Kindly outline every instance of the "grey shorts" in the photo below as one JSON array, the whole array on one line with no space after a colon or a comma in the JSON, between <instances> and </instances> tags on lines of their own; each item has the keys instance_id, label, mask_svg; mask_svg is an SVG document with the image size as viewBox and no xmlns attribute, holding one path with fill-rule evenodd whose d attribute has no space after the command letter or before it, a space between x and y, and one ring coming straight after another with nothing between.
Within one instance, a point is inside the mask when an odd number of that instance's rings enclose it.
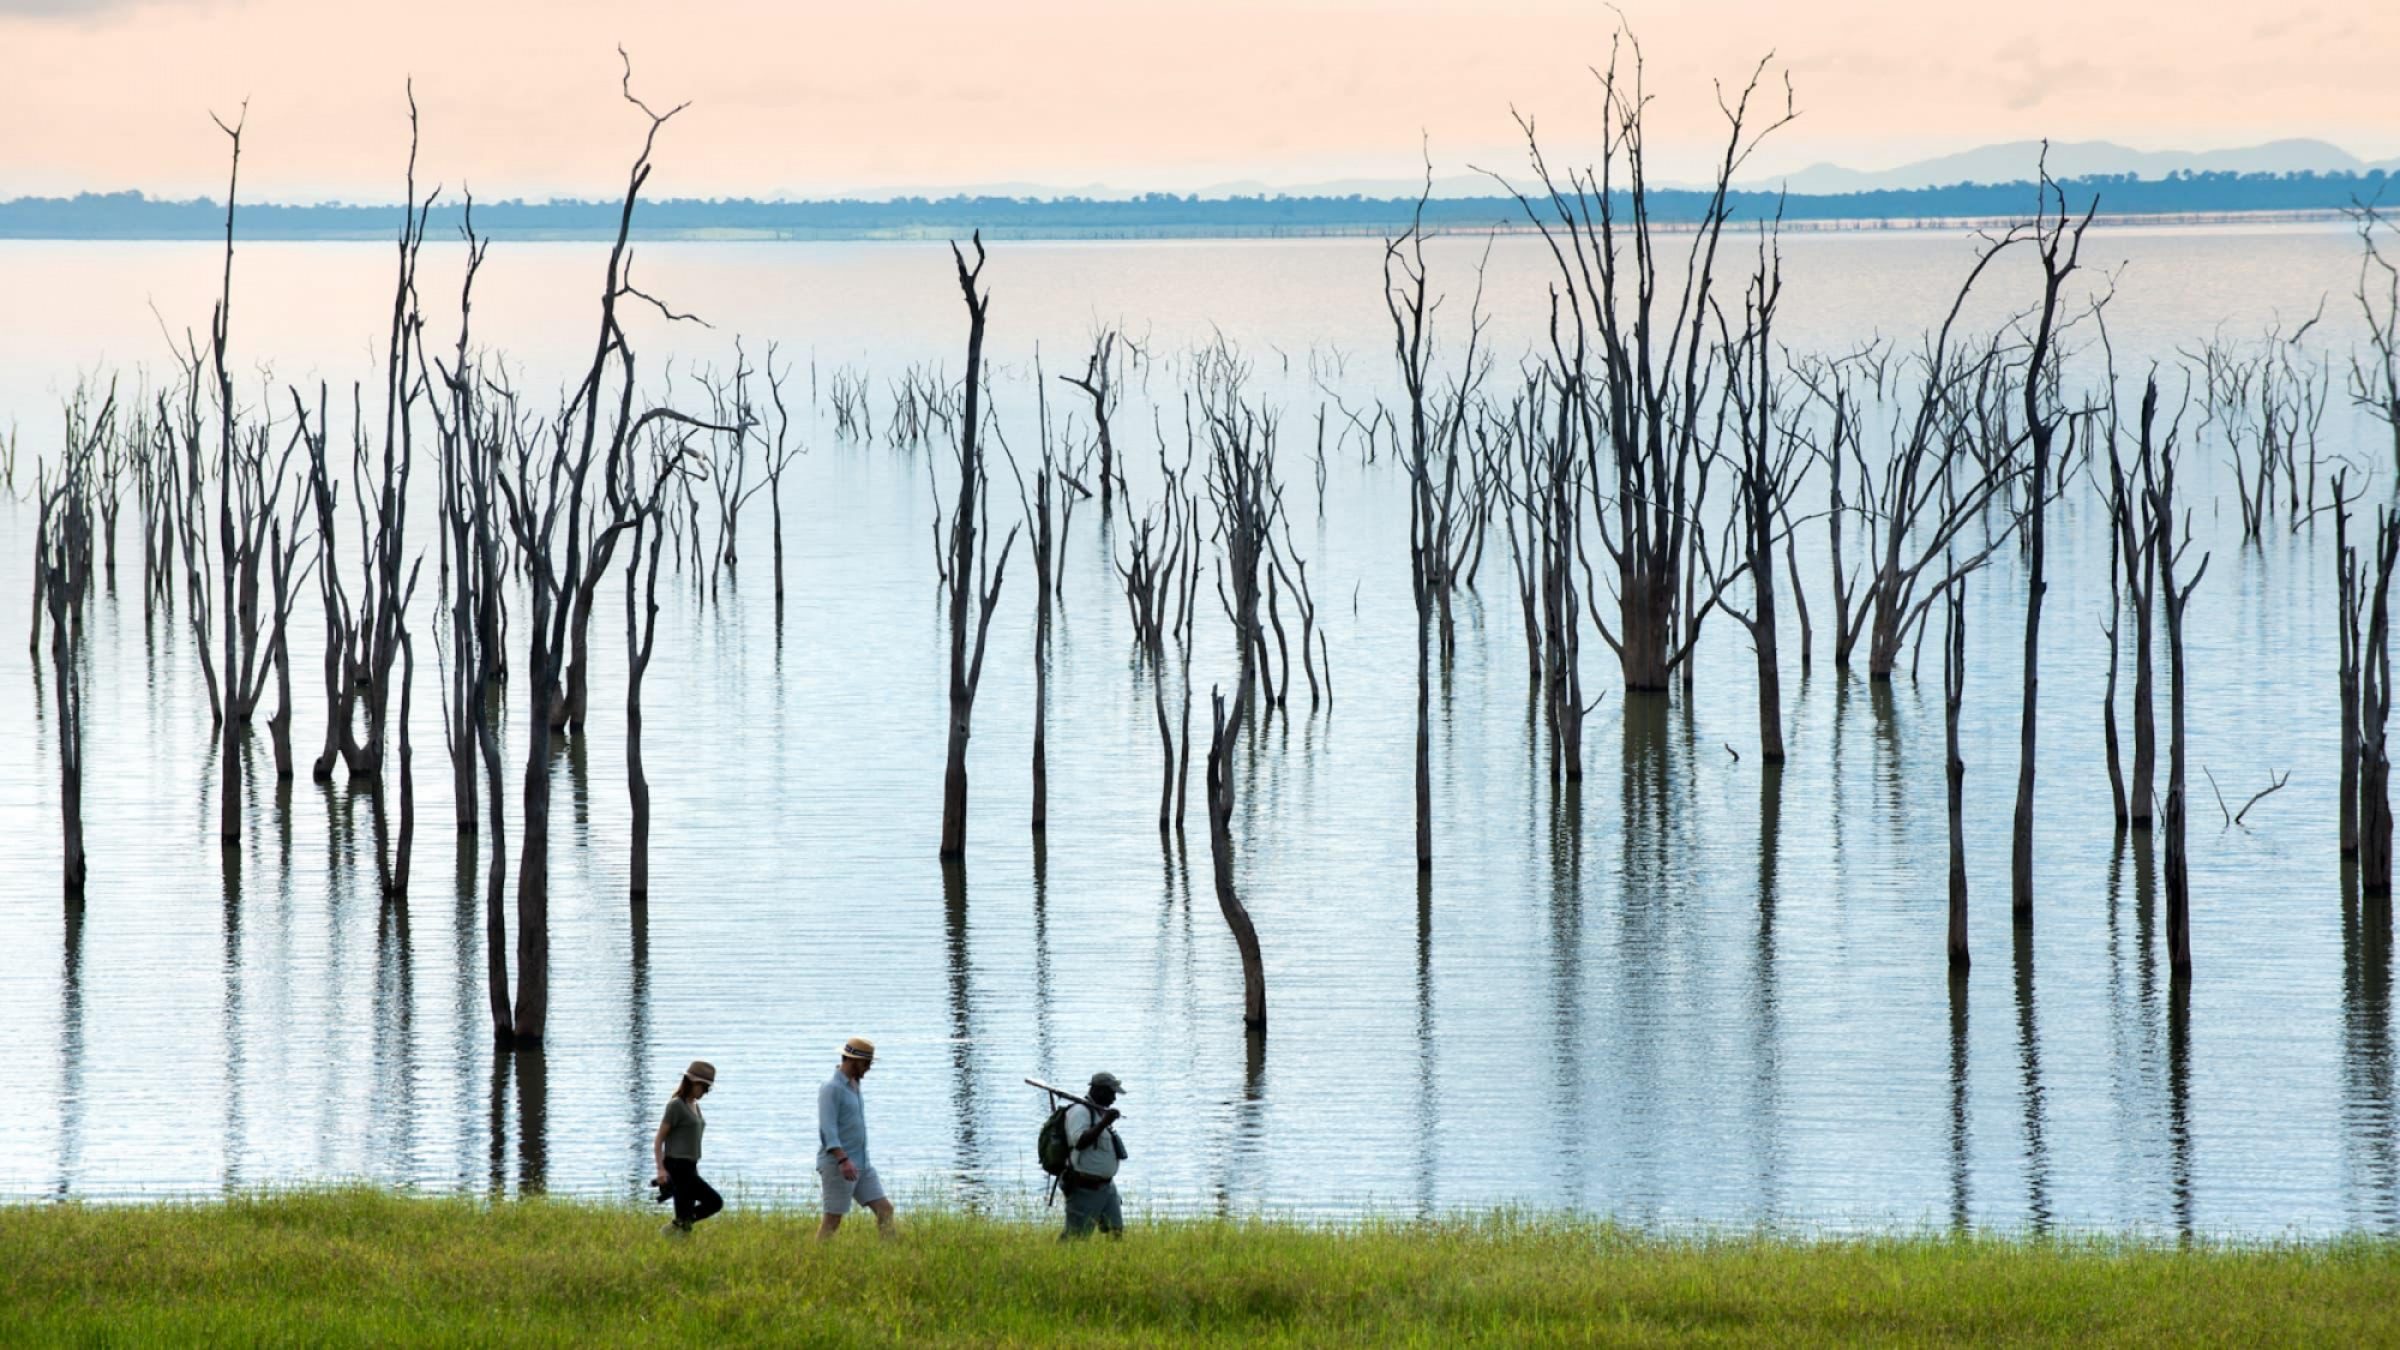
<instances>
[{"instance_id":1,"label":"grey shorts","mask_svg":"<svg viewBox=\"0 0 2400 1350\"><path fill-rule=\"evenodd\" d=\"M828 1154L820 1154L818 1165L822 1194L822 1211L829 1215L844 1215L850 1211L854 1204L871 1206L887 1197L879 1176L871 1164L859 1167L856 1181L845 1180L842 1175L840 1162Z\"/></svg>"}]
</instances>

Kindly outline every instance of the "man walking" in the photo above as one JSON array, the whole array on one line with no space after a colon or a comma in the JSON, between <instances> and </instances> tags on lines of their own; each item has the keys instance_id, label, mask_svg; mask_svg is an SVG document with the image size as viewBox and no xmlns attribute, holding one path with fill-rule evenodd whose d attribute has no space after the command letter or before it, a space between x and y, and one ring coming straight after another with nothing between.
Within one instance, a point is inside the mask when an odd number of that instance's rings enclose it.
<instances>
[{"instance_id":1,"label":"man walking","mask_svg":"<svg viewBox=\"0 0 2400 1350\"><path fill-rule=\"evenodd\" d=\"M1060 1180L1065 1212L1064 1240L1087 1236L1095 1227L1112 1237L1121 1237L1123 1224L1119 1196L1113 1180L1127 1151L1114 1126L1120 1114L1112 1105L1124 1088L1112 1072L1096 1073L1089 1082L1089 1104L1070 1103L1062 1123L1072 1151Z\"/></svg>"},{"instance_id":2,"label":"man walking","mask_svg":"<svg viewBox=\"0 0 2400 1350\"><path fill-rule=\"evenodd\" d=\"M880 1236L888 1239L894 1232L894 1210L869 1159L861 1083L871 1067L875 1053L873 1043L862 1037L852 1037L844 1044L835 1075L818 1091L820 1150L817 1160L823 1198L823 1216L818 1235L820 1241L831 1239L854 1204L863 1204L874 1213Z\"/></svg>"}]
</instances>

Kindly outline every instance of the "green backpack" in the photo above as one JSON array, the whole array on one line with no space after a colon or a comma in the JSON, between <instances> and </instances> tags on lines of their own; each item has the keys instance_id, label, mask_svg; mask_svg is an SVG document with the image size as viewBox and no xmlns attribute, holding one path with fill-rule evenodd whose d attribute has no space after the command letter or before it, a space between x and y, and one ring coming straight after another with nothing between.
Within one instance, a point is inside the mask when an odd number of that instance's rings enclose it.
<instances>
[{"instance_id":1,"label":"green backpack","mask_svg":"<svg viewBox=\"0 0 2400 1350\"><path fill-rule=\"evenodd\" d=\"M1065 1117L1070 1104L1062 1104L1048 1115L1040 1130L1037 1143L1038 1156L1043 1170L1052 1177L1061 1177L1067 1169L1071 1154L1071 1142L1067 1136Z\"/></svg>"}]
</instances>

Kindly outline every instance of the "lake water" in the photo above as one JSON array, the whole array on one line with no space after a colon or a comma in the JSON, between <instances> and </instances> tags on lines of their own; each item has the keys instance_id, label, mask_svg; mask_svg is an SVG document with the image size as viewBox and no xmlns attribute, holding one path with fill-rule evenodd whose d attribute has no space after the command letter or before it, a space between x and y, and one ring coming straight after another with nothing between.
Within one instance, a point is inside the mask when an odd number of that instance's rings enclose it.
<instances>
[{"instance_id":1,"label":"lake water","mask_svg":"<svg viewBox=\"0 0 2400 1350\"><path fill-rule=\"evenodd\" d=\"M1956 988L1943 961L1945 870L1939 671L1878 691L1831 668L1821 525L1802 538L1818 661L1804 677L1785 615L1789 764L1771 791L1755 754L1754 664L1738 627L1710 624L1691 697L1626 699L1602 644L1586 642L1588 776L1573 797L1547 785L1505 555L1490 557L1434 714L1436 871L1420 889L1410 833L1413 664L1404 483L1394 465L1331 449L1321 514L1308 457L1324 385L1355 403L1393 391L1374 240L1005 244L992 253L992 351L1016 444L1030 443L1030 368L1075 369L1094 323L1122 319L1156 357L1118 421L1139 499L1156 483L1151 407L1180 442L1180 357L1221 329L1286 413L1285 475L1329 634L1336 702L1274 720L1243 754L1237 875L1264 942L1272 1027L1246 1037L1235 951L1211 895L1198 806L1188 853L1153 830L1158 744L1110 559L1126 523L1076 512L1053 655L1048 841L1028 836L1032 574L1013 564L976 713L969 860L950 886L937 862L946 636L935 596L925 452L840 441L821 396L785 495L791 593L777 622L763 500L745 517L742 566L715 595L670 576L646 701L655 819L650 902L627 903L620 588L601 590L590 735L556 759L551 1034L540 1056L494 1056L483 984L479 866L454 845L431 640L420 642L416 885L402 912L377 897L364 800L302 780L278 793L261 734L236 866L221 860L208 707L186 629L143 625L130 506L118 589L90 617L86 808L92 879L80 912L59 901L55 734L13 637L0 669L0 1039L14 1106L0 1115L0 1196L122 1198L359 1179L433 1191L636 1194L660 1106L685 1060L717 1063L706 1170L737 1201L813 1202L814 1093L848 1034L882 1048L867 1094L877 1164L906 1200L1006 1206L1038 1198L1039 1097L1021 1079L1125 1078L1131 1208L1414 1215L1524 1205L1669 1227L2089 1229L2270 1235L2400 1230L2388 909L2347 904L2337 841L2332 531L2278 526L2246 548L2220 447L2196 443L2184 471L2208 570L2189 633L2195 981L2171 994L2153 858L2114 833L2098 733L2109 566L2104 519L2082 484L2055 511L2043 656L2036 926L2020 941L2006 911L2023 585L2011 550L1970 587L1965 752L1975 968ZM875 379L878 427L908 362L962 363L964 316L939 244L645 245L638 279L716 327L636 325L646 371L730 359L732 335ZM0 243L0 420L21 426L20 496L79 371L170 367L158 316L205 332L217 255L197 245ZM2338 228L2095 231L2086 256L2113 271L2119 370L2328 308L2309 345L2347 360L2357 244ZM281 382L376 380L390 248L289 243L244 248L236 270L236 360ZM1784 339L1800 351L1913 335L1940 315L1973 247L1955 234L1897 233L1787 239ZM478 331L545 391L589 348L598 247L501 245L478 292ZM1535 240L1502 239L1490 257L1492 338L1512 362L1542 320L1548 263ZM0 636L26 632L34 508L0 502ZM322 735L315 601L294 617L298 747ZM2336 383L2324 441L2390 483L2389 464ZM1432 255L1459 322L1480 242L1442 241ZM2289 770L2242 828L2222 828L2203 765L2234 805ZM1204 626L1194 671L1204 690L1233 666L1221 629ZM457 248L427 250L428 304L455 291ZM513 837L521 755L507 751Z\"/></svg>"}]
</instances>

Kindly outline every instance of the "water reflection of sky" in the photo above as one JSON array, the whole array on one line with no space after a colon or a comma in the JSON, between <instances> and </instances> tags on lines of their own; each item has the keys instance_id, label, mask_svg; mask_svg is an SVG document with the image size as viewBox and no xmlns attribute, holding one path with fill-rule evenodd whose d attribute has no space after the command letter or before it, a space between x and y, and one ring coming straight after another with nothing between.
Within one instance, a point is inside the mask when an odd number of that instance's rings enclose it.
<instances>
[{"instance_id":1,"label":"water reflection of sky","mask_svg":"<svg viewBox=\"0 0 2400 1350\"><path fill-rule=\"evenodd\" d=\"M915 1196L1005 1206L1036 1195L1038 1100L1021 1078L1125 1077L1130 1198L1157 1209L1423 1213L1519 1203L1666 1225L2065 1227L2272 1234L2400 1227L2388 912L2347 901L2335 848L2331 541L2305 528L2246 550L2213 452L2190 458L2198 530L2218 557L2192 609L2191 751L2237 803L2284 769L2291 785L2230 830L2194 771L2195 984L2170 991L2151 850L2115 844L2097 738L2108 559L2104 522L2080 489L2054 517L2044 657L2037 927L2020 940L2005 917L2021 597L2011 552L1970 588L1965 749L1975 968L1954 982L1943 965L1944 838L1939 684L1846 685L1829 666L1822 534L1809 530L1799 560L1817 623L1815 669L1797 669L1797 614L1783 615L1790 765L1761 775L1747 639L1712 626L1690 698L1627 700L1597 642L1586 644L1587 776L1572 794L1548 789L1505 554L1489 556L1435 708L1436 873L1421 887L1412 864L1406 517L1393 471L1332 442L1321 516L1310 465L1319 379L1355 402L1384 371L1372 242L1010 246L994 251L994 348L1009 416L1023 416L1035 338L1047 371L1072 364L1096 314L1148 325L1155 359L1120 424L1138 499L1156 482L1151 417L1179 445L1179 354L1217 318L1257 362L1256 386L1288 408L1284 468L1334 657L1334 705L1270 722L1240 764L1241 882L1265 942L1273 1026L1263 1045L1242 1034L1238 967L1209 887L1203 817L1185 849L1157 837L1158 733L1105 549L1125 528L1076 513L1053 652L1049 838L1027 838L1031 574L1013 569L978 708L970 853L963 873L935 865L944 637L933 599L923 452L839 444L821 424L785 492L792 589L777 615L761 508L747 518L741 577L711 602L686 577L668 585L646 705L656 824L648 905L625 902L621 591L600 591L592 733L556 761L551 1041L542 1056L494 1056L482 984L481 861L455 852L438 699L419 689L417 885L404 912L378 903L364 801L302 781L279 792L258 746L240 854L218 866L213 743L187 632L141 614L136 545L90 621L88 903L63 915L57 896L55 748L24 664L0 676L0 1041L24 1105L0 1118L0 1194L118 1197L361 1177L426 1189L633 1195L674 1069L697 1054L720 1065L708 1167L730 1195L808 1203L814 1091L849 1033L883 1048L868 1094L879 1167ZM735 330L783 337L793 359L890 374L917 357L958 358L947 256L925 246L654 246L645 284L711 314L718 334L676 333L687 366ZM2 245L0 278L44 320L0 332L0 390L31 454L50 436L52 387L157 347L149 311L204 315L209 255L187 246ZM2095 234L2124 265L2112 325L2123 370L2223 325L2238 335L2336 293L2322 332L2340 338L2350 253L2338 232ZM291 244L244 251L235 341L291 379L364 374L385 249ZM1914 331L1960 265L1955 239L1792 239L1787 337L1810 348ZM495 249L485 331L541 373L586 339L589 248ZM1503 240L1489 287L1505 342L1537 320L1541 259ZM23 631L33 512L0 505L0 632ZM295 618L301 745L315 733L313 605ZM1196 679L1228 675L1221 624L1203 623ZM2327 443L2383 462L2337 407ZM1436 249L1460 287L1474 248Z\"/></svg>"}]
</instances>

